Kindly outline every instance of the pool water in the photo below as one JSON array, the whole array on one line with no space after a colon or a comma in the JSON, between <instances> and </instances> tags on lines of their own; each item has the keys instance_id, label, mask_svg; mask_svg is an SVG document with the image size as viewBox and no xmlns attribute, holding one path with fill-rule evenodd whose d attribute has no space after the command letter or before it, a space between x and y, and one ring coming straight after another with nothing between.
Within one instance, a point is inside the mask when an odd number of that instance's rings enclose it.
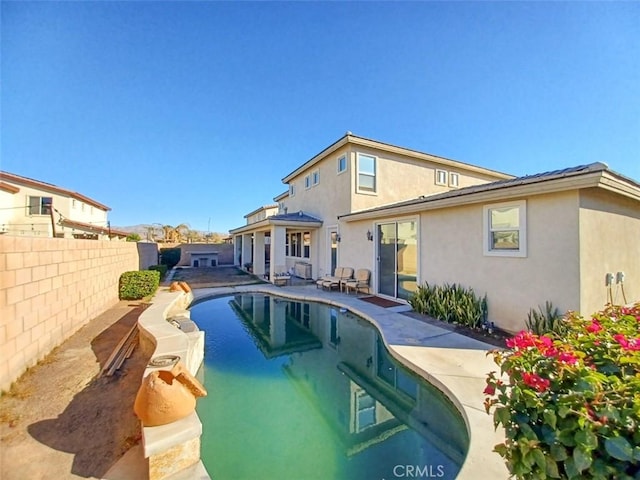
<instances>
[{"instance_id":1,"label":"pool water","mask_svg":"<svg viewBox=\"0 0 640 480\"><path fill-rule=\"evenodd\" d=\"M197 410L203 425L201 454L203 462L213 479L277 480L433 478L452 479L456 477L468 448L468 438L463 420L451 403L436 389L395 362L386 350L375 328L368 322L352 314L321 303L293 301L279 297L248 293L202 301L191 307L191 318L206 332L205 359L202 372L208 396L198 400Z\"/></svg>"}]
</instances>

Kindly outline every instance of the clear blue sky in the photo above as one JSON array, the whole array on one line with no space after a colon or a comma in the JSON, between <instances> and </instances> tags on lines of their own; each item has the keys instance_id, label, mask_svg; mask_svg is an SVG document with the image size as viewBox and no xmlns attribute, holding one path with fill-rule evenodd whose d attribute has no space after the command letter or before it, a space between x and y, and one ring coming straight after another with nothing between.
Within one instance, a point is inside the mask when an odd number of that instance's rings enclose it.
<instances>
[{"instance_id":1,"label":"clear blue sky","mask_svg":"<svg viewBox=\"0 0 640 480\"><path fill-rule=\"evenodd\" d=\"M640 2L344 2L51 2L1 2L1 64L2 136L0 169L78 191L111 207L111 225L190 223L191 228L221 232L243 225L244 215L286 190L280 179L350 130L362 136L518 175L523 175L599 161L625 175L640 181Z\"/></svg>"}]
</instances>

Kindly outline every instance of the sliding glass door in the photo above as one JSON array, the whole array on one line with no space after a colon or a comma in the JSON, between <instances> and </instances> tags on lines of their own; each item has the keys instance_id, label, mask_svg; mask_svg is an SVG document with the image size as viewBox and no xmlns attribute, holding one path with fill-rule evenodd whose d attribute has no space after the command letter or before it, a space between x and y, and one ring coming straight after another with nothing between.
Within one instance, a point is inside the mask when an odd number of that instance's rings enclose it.
<instances>
[{"instance_id":1,"label":"sliding glass door","mask_svg":"<svg viewBox=\"0 0 640 480\"><path fill-rule=\"evenodd\" d=\"M379 224L377 228L378 293L392 297L406 300L417 289L417 221L410 221L394 222Z\"/></svg>"}]
</instances>

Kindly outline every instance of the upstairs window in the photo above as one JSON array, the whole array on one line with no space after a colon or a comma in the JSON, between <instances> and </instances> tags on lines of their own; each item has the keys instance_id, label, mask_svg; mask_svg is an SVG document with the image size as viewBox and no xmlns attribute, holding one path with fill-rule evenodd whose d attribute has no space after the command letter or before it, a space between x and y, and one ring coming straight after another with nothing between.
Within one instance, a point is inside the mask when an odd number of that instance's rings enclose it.
<instances>
[{"instance_id":1,"label":"upstairs window","mask_svg":"<svg viewBox=\"0 0 640 480\"><path fill-rule=\"evenodd\" d=\"M338 174L346 171L347 169L347 159L345 155L342 156L337 159L337 170Z\"/></svg>"},{"instance_id":2,"label":"upstairs window","mask_svg":"<svg viewBox=\"0 0 640 480\"><path fill-rule=\"evenodd\" d=\"M291 197L295 196L295 186L294 184L290 184L289 187L289 196Z\"/></svg>"},{"instance_id":3,"label":"upstairs window","mask_svg":"<svg viewBox=\"0 0 640 480\"><path fill-rule=\"evenodd\" d=\"M450 172L449 175L449 186L452 187L456 188L459 187L459 174L457 173Z\"/></svg>"},{"instance_id":4,"label":"upstairs window","mask_svg":"<svg viewBox=\"0 0 640 480\"><path fill-rule=\"evenodd\" d=\"M376 181L376 157L363 154L358 154L357 169L357 191L360 192L375 193L377 188Z\"/></svg>"},{"instance_id":5,"label":"upstairs window","mask_svg":"<svg viewBox=\"0 0 640 480\"><path fill-rule=\"evenodd\" d=\"M314 186L319 184L320 174L319 175L319 170L315 170L317 171L312 172L311 177L313 187Z\"/></svg>"},{"instance_id":6,"label":"upstairs window","mask_svg":"<svg viewBox=\"0 0 640 480\"><path fill-rule=\"evenodd\" d=\"M444 170L436 169L435 174L435 184L438 185L447 186L448 184L448 172Z\"/></svg>"},{"instance_id":7,"label":"upstairs window","mask_svg":"<svg viewBox=\"0 0 640 480\"><path fill-rule=\"evenodd\" d=\"M483 208L484 222L484 254L490 256L526 257L526 200L516 202L488 205Z\"/></svg>"},{"instance_id":8,"label":"upstairs window","mask_svg":"<svg viewBox=\"0 0 640 480\"><path fill-rule=\"evenodd\" d=\"M28 215L50 215L52 207L52 197L28 196Z\"/></svg>"},{"instance_id":9,"label":"upstairs window","mask_svg":"<svg viewBox=\"0 0 640 480\"><path fill-rule=\"evenodd\" d=\"M305 189L309 189L311 186L311 180L309 175L307 175L306 177L305 175L304 181Z\"/></svg>"}]
</instances>

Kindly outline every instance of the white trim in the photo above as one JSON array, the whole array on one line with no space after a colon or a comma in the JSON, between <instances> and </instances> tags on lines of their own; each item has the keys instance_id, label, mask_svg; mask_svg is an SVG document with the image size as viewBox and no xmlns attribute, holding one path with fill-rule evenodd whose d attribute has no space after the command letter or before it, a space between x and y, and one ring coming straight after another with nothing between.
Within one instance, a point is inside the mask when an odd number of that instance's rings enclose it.
<instances>
[{"instance_id":1,"label":"white trim","mask_svg":"<svg viewBox=\"0 0 640 480\"><path fill-rule=\"evenodd\" d=\"M436 169L435 172L435 178L434 180L436 185L447 186L448 184L448 172L445 170L440 169Z\"/></svg>"},{"instance_id":2,"label":"white trim","mask_svg":"<svg viewBox=\"0 0 640 480\"><path fill-rule=\"evenodd\" d=\"M460 186L459 181L459 174L455 172L449 172L449 186L453 188L457 188Z\"/></svg>"},{"instance_id":3,"label":"white trim","mask_svg":"<svg viewBox=\"0 0 640 480\"><path fill-rule=\"evenodd\" d=\"M378 184L377 173L378 172L377 165L378 158L377 156L361 153L358 152L356 160L356 193L373 194L373 195L377 194L377 188ZM373 174L367 173L361 173L360 166L360 158L365 157L373 159ZM361 188L360 183L360 174L373 178L373 189L367 188Z\"/></svg>"},{"instance_id":4,"label":"white trim","mask_svg":"<svg viewBox=\"0 0 640 480\"><path fill-rule=\"evenodd\" d=\"M527 258L527 235L526 200L520 200L518 201L497 203L483 206L483 252L484 256L513 257ZM501 208L518 208L518 241L519 245L517 250L507 250L491 249L490 237L491 233L490 214L491 210Z\"/></svg>"},{"instance_id":5,"label":"white trim","mask_svg":"<svg viewBox=\"0 0 640 480\"><path fill-rule=\"evenodd\" d=\"M347 154L342 154L344 155L339 156L337 160L337 173L338 175L343 173L347 171L348 167ZM340 168L341 160L343 160L344 158L344 168L342 169Z\"/></svg>"}]
</instances>

